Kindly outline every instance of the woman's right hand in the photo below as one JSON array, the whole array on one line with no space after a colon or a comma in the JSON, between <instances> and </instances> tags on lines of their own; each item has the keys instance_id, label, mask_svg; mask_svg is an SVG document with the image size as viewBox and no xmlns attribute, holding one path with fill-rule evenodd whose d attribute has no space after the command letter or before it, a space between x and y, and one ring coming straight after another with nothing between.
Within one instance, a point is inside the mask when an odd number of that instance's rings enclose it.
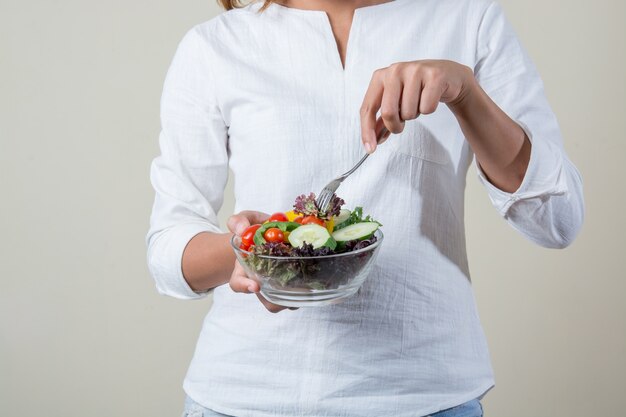
<instances>
[{"instance_id":1,"label":"woman's right hand","mask_svg":"<svg viewBox=\"0 0 626 417\"><path fill-rule=\"evenodd\" d=\"M260 293L260 287L259 283L247 276L246 272L236 259L234 269L229 282L230 287L236 292L243 293L254 293L267 310L273 313L277 313L287 308L286 307L274 304L265 299ZM229 230L240 237L249 225L262 223L270 217L268 214L255 211L243 211L230 217L227 223Z\"/></svg>"}]
</instances>

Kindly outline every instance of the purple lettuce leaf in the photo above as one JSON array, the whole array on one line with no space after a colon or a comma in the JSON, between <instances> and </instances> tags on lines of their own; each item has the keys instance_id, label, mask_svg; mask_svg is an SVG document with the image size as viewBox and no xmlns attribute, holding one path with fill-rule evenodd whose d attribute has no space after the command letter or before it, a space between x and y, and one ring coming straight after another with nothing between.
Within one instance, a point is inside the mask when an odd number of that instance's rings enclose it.
<instances>
[{"instance_id":1,"label":"purple lettuce leaf","mask_svg":"<svg viewBox=\"0 0 626 417\"><path fill-rule=\"evenodd\" d=\"M310 192L309 196L303 195L298 196L295 201L294 208L294 212L305 216L309 216L309 215L317 217L320 213L319 209L315 200L315 194Z\"/></svg>"},{"instance_id":2,"label":"purple lettuce leaf","mask_svg":"<svg viewBox=\"0 0 626 417\"><path fill-rule=\"evenodd\" d=\"M338 195L334 194L333 195L328 206L326 211L323 215L325 219L329 219L340 214L341 206L345 204L345 201L337 196Z\"/></svg>"},{"instance_id":3,"label":"purple lettuce leaf","mask_svg":"<svg viewBox=\"0 0 626 417\"><path fill-rule=\"evenodd\" d=\"M352 240L345 243L344 247L344 251L347 252L354 251L365 248L371 245L377 241L377 237L373 235L369 238L364 240Z\"/></svg>"},{"instance_id":4,"label":"purple lettuce leaf","mask_svg":"<svg viewBox=\"0 0 626 417\"><path fill-rule=\"evenodd\" d=\"M328 247L323 246L319 248L314 249L312 244L304 242L302 246L292 249L293 256L300 256L304 257L313 256L323 256L330 255L336 253L336 252Z\"/></svg>"},{"instance_id":5,"label":"purple lettuce leaf","mask_svg":"<svg viewBox=\"0 0 626 417\"><path fill-rule=\"evenodd\" d=\"M303 194L297 197L295 201L294 208L295 213L303 214L305 216L314 216L322 219L327 220L339 214L342 206L346 202L335 194L334 193L325 212L321 211L316 202L316 197L314 193L311 193L307 196Z\"/></svg>"},{"instance_id":6,"label":"purple lettuce leaf","mask_svg":"<svg viewBox=\"0 0 626 417\"><path fill-rule=\"evenodd\" d=\"M291 246L281 242L266 242L265 244L254 246L254 252L256 255L279 256L292 256L293 249Z\"/></svg>"}]
</instances>

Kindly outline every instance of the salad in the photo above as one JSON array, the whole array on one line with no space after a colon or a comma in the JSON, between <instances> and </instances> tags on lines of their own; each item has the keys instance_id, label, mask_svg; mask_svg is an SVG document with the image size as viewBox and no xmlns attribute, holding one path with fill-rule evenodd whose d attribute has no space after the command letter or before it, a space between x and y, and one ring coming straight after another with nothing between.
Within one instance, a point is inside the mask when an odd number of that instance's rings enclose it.
<instances>
[{"instance_id":1,"label":"salad","mask_svg":"<svg viewBox=\"0 0 626 417\"><path fill-rule=\"evenodd\" d=\"M361 251L352 256L333 256L358 251L374 244L378 239L377 235L382 236L378 230L382 225L370 216L364 216L362 207L357 207L351 211L342 207L345 201L334 194L326 211L322 212L315 201L315 193L297 196L292 211L274 213L265 223L252 225L243 232L239 246L241 253L240 259L247 269L262 277L272 288L298 288L307 290L322 290L338 288L350 281L355 271L359 271L371 259L373 251Z\"/></svg>"}]
</instances>

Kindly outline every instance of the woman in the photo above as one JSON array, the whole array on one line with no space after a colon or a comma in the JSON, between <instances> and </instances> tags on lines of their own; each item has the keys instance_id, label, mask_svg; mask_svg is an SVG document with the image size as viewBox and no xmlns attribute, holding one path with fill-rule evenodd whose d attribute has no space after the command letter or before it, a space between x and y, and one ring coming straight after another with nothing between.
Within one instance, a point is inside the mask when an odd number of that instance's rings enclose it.
<instances>
[{"instance_id":1,"label":"woman","mask_svg":"<svg viewBox=\"0 0 626 417\"><path fill-rule=\"evenodd\" d=\"M473 159L494 206L516 230L541 246L559 248L569 245L581 227L583 212L581 177L564 153L558 125L543 93L541 81L498 6L488 0L291 0L256 3L233 9L235 1L222 1L229 11L191 30L182 41L167 76L162 99L161 156L154 161L150 175L157 194L148 237L150 270L161 293L184 299L201 298L214 289L214 303L205 321L185 383L188 415L273 416L481 416L479 400L494 384L487 348L473 299L466 256L463 213L465 178ZM230 232L241 233L249 224L263 221L269 213L290 208L295 196L317 190L357 161L364 149L374 155L338 190L348 207L362 206L384 225L386 238L373 272L357 295L335 306L284 311L261 297L257 286L236 263L228 242L231 235L220 232L216 215L221 205L229 166L235 176L236 212L229 222ZM376 133L384 125L394 134L377 147Z\"/></svg>"}]
</instances>

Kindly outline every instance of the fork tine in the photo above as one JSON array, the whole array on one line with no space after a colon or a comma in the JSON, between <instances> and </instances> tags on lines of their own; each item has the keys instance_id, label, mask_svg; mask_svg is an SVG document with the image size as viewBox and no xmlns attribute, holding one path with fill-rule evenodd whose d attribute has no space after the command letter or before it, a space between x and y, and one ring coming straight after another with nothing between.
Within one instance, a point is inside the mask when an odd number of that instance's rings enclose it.
<instances>
[{"instance_id":1,"label":"fork tine","mask_svg":"<svg viewBox=\"0 0 626 417\"><path fill-rule=\"evenodd\" d=\"M326 211L330 202L331 198L329 197L325 198L323 205L321 208L324 212ZM328 193L327 195L329 195Z\"/></svg>"},{"instance_id":2,"label":"fork tine","mask_svg":"<svg viewBox=\"0 0 626 417\"><path fill-rule=\"evenodd\" d=\"M325 187L320 194L318 198L318 206L323 213L326 209L329 203L333 193L331 191L328 187Z\"/></svg>"},{"instance_id":3,"label":"fork tine","mask_svg":"<svg viewBox=\"0 0 626 417\"><path fill-rule=\"evenodd\" d=\"M322 212L325 212L335 193L337 187L340 183L335 180L325 187L320 194L318 206Z\"/></svg>"},{"instance_id":4,"label":"fork tine","mask_svg":"<svg viewBox=\"0 0 626 417\"><path fill-rule=\"evenodd\" d=\"M325 189L324 187L320 193L319 199L321 203L322 202L327 198L327 191L328 193L326 186Z\"/></svg>"},{"instance_id":5,"label":"fork tine","mask_svg":"<svg viewBox=\"0 0 626 417\"><path fill-rule=\"evenodd\" d=\"M321 195L323 196L322 197L319 201L318 205L319 209L323 212L325 209L327 204L327 200L326 193L325 193Z\"/></svg>"}]
</instances>

